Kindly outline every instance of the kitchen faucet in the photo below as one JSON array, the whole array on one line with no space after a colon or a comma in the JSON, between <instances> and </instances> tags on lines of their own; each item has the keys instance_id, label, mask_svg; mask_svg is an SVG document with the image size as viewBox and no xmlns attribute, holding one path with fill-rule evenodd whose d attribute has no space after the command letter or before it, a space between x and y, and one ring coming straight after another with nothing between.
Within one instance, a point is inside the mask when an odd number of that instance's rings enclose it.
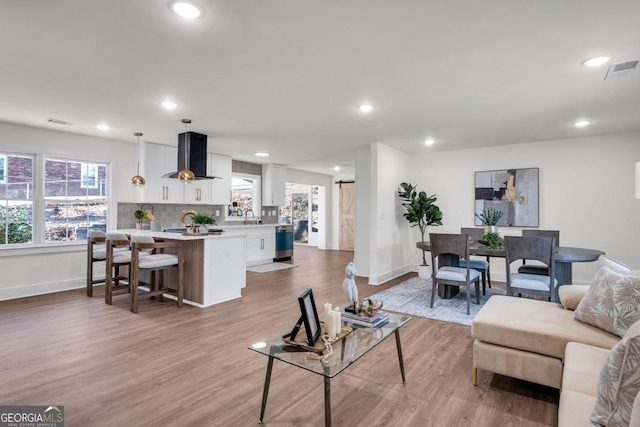
<instances>
[{"instance_id":1,"label":"kitchen faucet","mask_svg":"<svg viewBox=\"0 0 640 427\"><path fill-rule=\"evenodd\" d=\"M244 222L245 225L248 224L248 214L251 213L251 217L254 217L254 214L252 210L250 209L246 209L244 217L245 217Z\"/></svg>"}]
</instances>

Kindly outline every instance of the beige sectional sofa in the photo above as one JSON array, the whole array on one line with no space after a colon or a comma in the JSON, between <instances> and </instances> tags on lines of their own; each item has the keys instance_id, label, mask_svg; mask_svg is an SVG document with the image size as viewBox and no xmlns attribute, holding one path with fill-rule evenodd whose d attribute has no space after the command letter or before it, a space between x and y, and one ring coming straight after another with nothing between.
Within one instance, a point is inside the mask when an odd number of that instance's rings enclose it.
<instances>
[{"instance_id":1,"label":"beige sectional sofa","mask_svg":"<svg viewBox=\"0 0 640 427\"><path fill-rule=\"evenodd\" d=\"M635 406L640 408L640 308L640 271L635 271L604 258L599 261L599 267L592 286L564 286L560 288L561 304L523 298L493 295L472 321L472 334L475 339L473 347L473 385L477 384L478 369L485 370L561 389L558 419L560 427L601 425L608 426L640 426L640 410L631 411L635 396ZM607 309L615 314L602 315Z\"/></svg>"},{"instance_id":2,"label":"beige sectional sofa","mask_svg":"<svg viewBox=\"0 0 640 427\"><path fill-rule=\"evenodd\" d=\"M577 342L605 349L609 349L619 341L620 337L575 320L573 311L565 310L561 304L528 299L503 296L493 296L478 313L472 322L472 334L475 338L473 349L473 369L474 385L478 368L560 389L562 384L563 359L566 345L570 342Z\"/></svg>"}]
</instances>

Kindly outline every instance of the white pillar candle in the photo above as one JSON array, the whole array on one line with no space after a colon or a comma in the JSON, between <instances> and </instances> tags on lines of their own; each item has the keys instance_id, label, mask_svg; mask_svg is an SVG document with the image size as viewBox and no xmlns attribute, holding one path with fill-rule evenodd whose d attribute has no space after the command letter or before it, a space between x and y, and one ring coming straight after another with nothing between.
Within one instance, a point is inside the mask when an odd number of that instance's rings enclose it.
<instances>
[{"instance_id":1,"label":"white pillar candle","mask_svg":"<svg viewBox=\"0 0 640 427\"><path fill-rule=\"evenodd\" d=\"M340 334L341 330L341 314L339 311L335 311L334 322L335 320L335 336L337 336Z\"/></svg>"},{"instance_id":2,"label":"white pillar candle","mask_svg":"<svg viewBox=\"0 0 640 427\"><path fill-rule=\"evenodd\" d=\"M335 318L336 313L333 311L328 311L325 315L325 321L324 319L325 329L325 333L330 337L336 337Z\"/></svg>"},{"instance_id":3,"label":"white pillar candle","mask_svg":"<svg viewBox=\"0 0 640 427\"><path fill-rule=\"evenodd\" d=\"M324 313L325 315L332 310L332 305L330 303L326 302L324 305Z\"/></svg>"}]
</instances>

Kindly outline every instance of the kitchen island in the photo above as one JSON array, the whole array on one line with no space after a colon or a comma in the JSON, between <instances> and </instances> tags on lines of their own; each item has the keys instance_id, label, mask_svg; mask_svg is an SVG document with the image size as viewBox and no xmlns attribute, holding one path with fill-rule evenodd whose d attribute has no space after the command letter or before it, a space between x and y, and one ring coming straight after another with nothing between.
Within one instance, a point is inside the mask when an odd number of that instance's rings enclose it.
<instances>
[{"instance_id":1,"label":"kitchen island","mask_svg":"<svg viewBox=\"0 0 640 427\"><path fill-rule=\"evenodd\" d=\"M147 230L127 229L119 231L129 235L143 234L152 236L156 241L178 241L182 242L185 261L184 276L184 303L200 307L205 307L241 297L241 290L246 284L246 274L245 269L246 261L245 230L239 228L227 230L220 235L203 233L196 235L184 235L179 233L159 232L154 232ZM167 271L167 283L173 283L172 271Z\"/></svg>"}]
</instances>

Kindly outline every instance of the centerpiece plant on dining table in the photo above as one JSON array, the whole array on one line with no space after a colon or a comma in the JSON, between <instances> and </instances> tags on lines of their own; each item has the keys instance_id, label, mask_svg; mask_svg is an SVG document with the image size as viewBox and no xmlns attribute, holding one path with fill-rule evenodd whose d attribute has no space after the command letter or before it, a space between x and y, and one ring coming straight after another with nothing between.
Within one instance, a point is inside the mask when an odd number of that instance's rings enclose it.
<instances>
[{"instance_id":1,"label":"centerpiece plant on dining table","mask_svg":"<svg viewBox=\"0 0 640 427\"><path fill-rule=\"evenodd\" d=\"M475 216L480 219L485 228L485 234L477 241L489 249L499 249L504 248L504 239L497 233L497 225L500 219L503 215L503 212L498 209L491 207L484 209L480 214L476 213Z\"/></svg>"}]
</instances>

